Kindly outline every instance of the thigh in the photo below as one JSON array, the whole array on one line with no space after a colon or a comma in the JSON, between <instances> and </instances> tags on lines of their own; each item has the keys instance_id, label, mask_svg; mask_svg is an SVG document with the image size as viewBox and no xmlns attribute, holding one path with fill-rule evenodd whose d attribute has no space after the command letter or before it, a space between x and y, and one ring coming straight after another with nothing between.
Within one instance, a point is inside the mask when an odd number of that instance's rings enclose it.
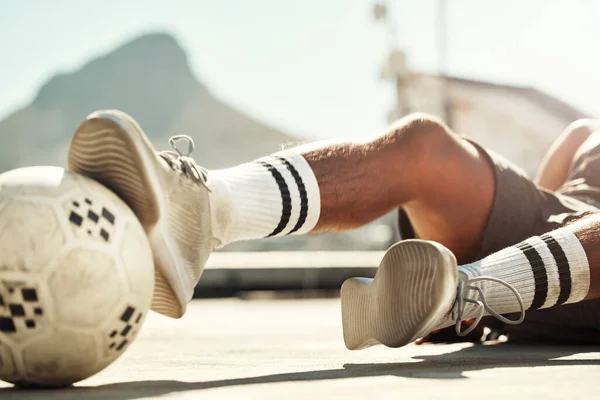
<instances>
[{"instance_id":1,"label":"thigh","mask_svg":"<svg viewBox=\"0 0 600 400\"><path fill-rule=\"evenodd\" d=\"M558 192L578 199L585 202L596 206L600 205L600 131L591 135L581 147L576 154L566 182L558 191Z\"/></svg>"},{"instance_id":2,"label":"thigh","mask_svg":"<svg viewBox=\"0 0 600 400\"><path fill-rule=\"evenodd\" d=\"M477 249L468 257L457 257L460 264L470 262L483 257L533 236L542 234L557 228L596 210L591 206L568 196L547 191L537 186L517 167L502 157L470 141L483 156L492 173L493 187L490 203L482 205L488 209L478 238L467 238ZM399 219L400 234L403 239L414 237L437 241L443 244L455 243L457 239L466 240L460 236L460 224L467 224L473 216L472 211L476 210L475 218L481 218L482 208L477 196L463 198L457 196L453 198L452 208L444 210L457 227L456 231L444 230L445 237L440 240L440 235L434 235L430 232L419 229L418 221L430 218L429 211L407 206L400 210ZM436 201L444 201L448 199L441 197L434 197ZM478 182L473 182L473 186L477 187ZM446 179L442 174L439 179Z\"/></svg>"},{"instance_id":3,"label":"thigh","mask_svg":"<svg viewBox=\"0 0 600 400\"><path fill-rule=\"evenodd\" d=\"M481 238L475 259L481 259L488 255L529 238L561 227L590 213L597 212L597 208L591 205L564 194L551 192L539 187L533 182L517 167L502 157L473 143L484 156L493 173L494 190L487 219L481 233ZM505 329L514 339L525 340L532 338L541 338L541 331L546 339L559 341L568 340L581 340L595 336L596 331L600 332L600 301L580 303L557 308L528 312L526 320L516 327L509 326L503 327L499 321L487 319L485 324L497 330ZM401 237L405 239L417 237L424 239L437 240L414 228L413 220L423 218L419 211L406 207L399 212L399 226ZM456 214L468 221L472 205L466 203L456 206ZM464 264L475 260L459 258L459 263Z\"/></svg>"},{"instance_id":4,"label":"thigh","mask_svg":"<svg viewBox=\"0 0 600 400\"><path fill-rule=\"evenodd\" d=\"M591 142L588 140L594 131L600 129L600 121L589 119L581 119L570 124L554 142L542 161L535 182L539 185L549 190L555 191L559 189L567 180L574 161L578 152L582 150L584 144Z\"/></svg>"},{"instance_id":5,"label":"thigh","mask_svg":"<svg viewBox=\"0 0 600 400\"><path fill-rule=\"evenodd\" d=\"M401 226L407 226L421 238L438 242L449 248L456 256L459 261L472 260L479 251L483 237L483 232L489 218L494 199L494 174L492 166L476 146L460 137L451 135L447 143L441 143L440 148L431 153L436 155L427 160L426 172L422 174L420 188L417 197L404 204L401 213Z\"/></svg>"}]
</instances>

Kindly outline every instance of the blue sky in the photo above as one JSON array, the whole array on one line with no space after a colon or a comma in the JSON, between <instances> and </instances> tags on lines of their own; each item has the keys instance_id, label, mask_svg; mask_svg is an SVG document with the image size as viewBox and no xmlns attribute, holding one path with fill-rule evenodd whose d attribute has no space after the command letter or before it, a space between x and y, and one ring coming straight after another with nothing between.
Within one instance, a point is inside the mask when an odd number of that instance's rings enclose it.
<instances>
[{"instance_id":1,"label":"blue sky","mask_svg":"<svg viewBox=\"0 0 600 400\"><path fill-rule=\"evenodd\" d=\"M194 72L216 95L240 109L291 133L307 137L358 136L377 132L386 125L386 116L393 101L391 89L378 79L378 69L386 53L385 28L372 19L372 0L176 0L106 0L99 2L72 0L0 1L0 78L0 118L31 101L38 88L55 73L75 70L91 58L103 53L136 36L153 31L165 31L175 35L189 55ZM600 115L600 2L592 0L451 0L449 6L448 67L451 74L492 81L533 85L575 105L591 115ZM397 22L397 41L408 54L410 66L416 70L434 72L438 66L435 37L435 0L399 0L391 2Z\"/></svg>"}]
</instances>

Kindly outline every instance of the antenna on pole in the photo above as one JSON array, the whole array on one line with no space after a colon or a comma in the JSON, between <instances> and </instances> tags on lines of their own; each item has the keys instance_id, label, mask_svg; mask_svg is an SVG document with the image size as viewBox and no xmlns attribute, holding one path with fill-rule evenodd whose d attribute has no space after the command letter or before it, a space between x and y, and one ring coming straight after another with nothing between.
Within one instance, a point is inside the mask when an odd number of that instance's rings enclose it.
<instances>
[{"instance_id":1,"label":"antenna on pole","mask_svg":"<svg viewBox=\"0 0 600 400\"><path fill-rule=\"evenodd\" d=\"M396 106L389 118L392 121L410 112L409 104L406 92L407 79L409 74L406 61L406 56L399 48L397 42L396 22L393 17L392 10L387 1L381 1L374 4L373 13L375 20L380 21L386 25L386 37L388 54L381 68L380 75L382 79L390 81L394 84L396 93Z\"/></svg>"}]
</instances>

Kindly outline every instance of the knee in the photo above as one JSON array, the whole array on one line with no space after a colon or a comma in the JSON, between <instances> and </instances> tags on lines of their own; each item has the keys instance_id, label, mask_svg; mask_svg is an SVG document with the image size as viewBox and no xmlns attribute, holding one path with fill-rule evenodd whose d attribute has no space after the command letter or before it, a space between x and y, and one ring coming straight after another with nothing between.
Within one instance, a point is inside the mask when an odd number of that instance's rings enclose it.
<instances>
[{"instance_id":1,"label":"knee","mask_svg":"<svg viewBox=\"0 0 600 400\"><path fill-rule=\"evenodd\" d=\"M386 141L390 144L391 148L419 157L420 159L429 158L438 158L451 152L452 148L458 144L454 135L446 124L438 118L429 114L419 113L414 113L398 120L391 124L385 136Z\"/></svg>"}]
</instances>

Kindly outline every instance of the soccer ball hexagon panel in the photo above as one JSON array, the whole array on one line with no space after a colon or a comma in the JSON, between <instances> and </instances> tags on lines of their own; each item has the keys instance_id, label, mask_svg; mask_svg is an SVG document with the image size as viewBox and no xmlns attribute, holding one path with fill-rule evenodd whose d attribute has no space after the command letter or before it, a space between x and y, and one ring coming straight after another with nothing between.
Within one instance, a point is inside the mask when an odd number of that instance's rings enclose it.
<instances>
[{"instance_id":1,"label":"soccer ball hexagon panel","mask_svg":"<svg viewBox=\"0 0 600 400\"><path fill-rule=\"evenodd\" d=\"M0 174L0 379L19 384L60 386L84 379L101 370L121 355L134 339L150 306L154 282L153 258L145 232L130 209L116 196L102 185L76 174L52 167L31 167Z\"/></svg>"}]
</instances>

